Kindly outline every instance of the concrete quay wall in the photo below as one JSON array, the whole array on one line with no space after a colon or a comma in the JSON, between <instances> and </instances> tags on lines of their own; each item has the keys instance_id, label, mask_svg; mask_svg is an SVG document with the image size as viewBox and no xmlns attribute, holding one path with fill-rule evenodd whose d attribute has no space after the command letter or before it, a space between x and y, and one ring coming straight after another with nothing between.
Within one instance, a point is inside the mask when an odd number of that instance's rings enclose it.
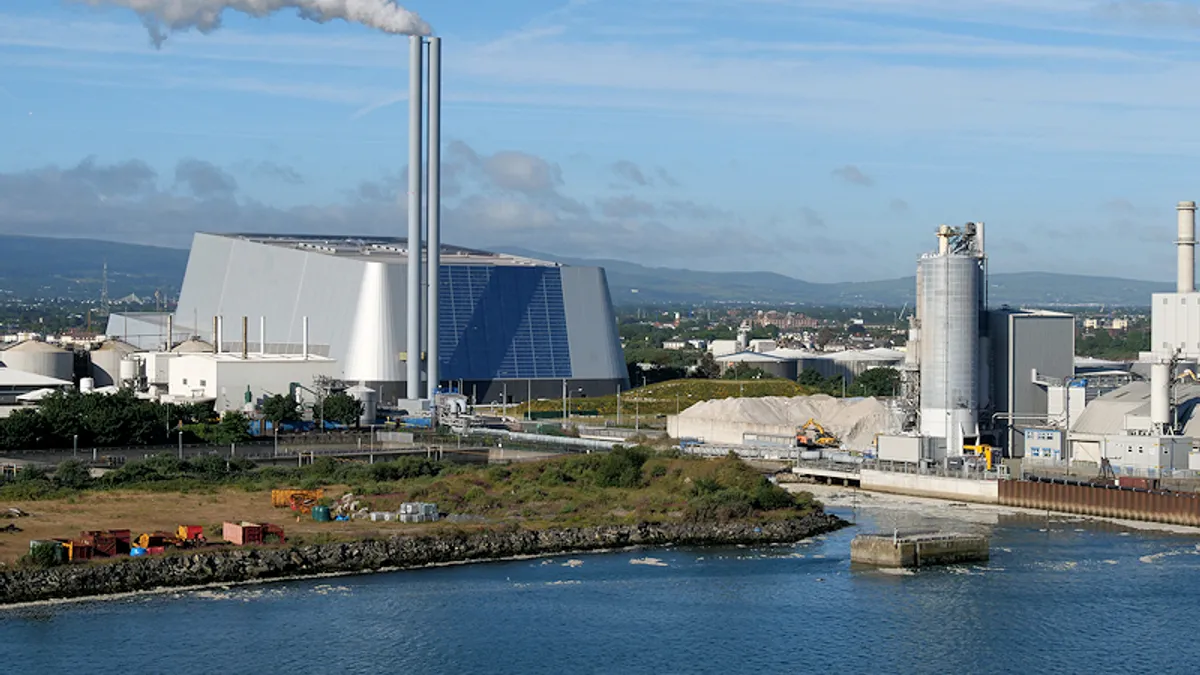
<instances>
[{"instance_id":1,"label":"concrete quay wall","mask_svg":"<svg viewBox=\"0 0 1200 675\"><path fill-rule=\"evenodd\" d=\"M987 560L989 556L989 542L986 537L974 535L940 537L892 538L880 535L860 535L851 542L851 562L882 567L915 567Z\"/></svg>"},{"instance_id":2,"label":"concrete quay wall","mask_svg":"<svg viewBox=\"0 0 1200 675\"><path fill-rule=\"evenodd\" d=\"M999 504L999 481L968 479L890 472L864 469L859 474L860 486L864 490L979 503Z\"/></svg>"}]
</instances>

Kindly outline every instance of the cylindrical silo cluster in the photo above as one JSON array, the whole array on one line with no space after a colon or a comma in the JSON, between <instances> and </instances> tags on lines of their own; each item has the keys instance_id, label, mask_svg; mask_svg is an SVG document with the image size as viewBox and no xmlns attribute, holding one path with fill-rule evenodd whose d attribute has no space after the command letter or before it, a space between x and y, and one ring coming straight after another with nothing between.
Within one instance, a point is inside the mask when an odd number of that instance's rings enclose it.
<instances>
[{"instance_id":1,"label":"cylindrical silo cluster","mask_svg":"<svg viewBox=\"0 0 1200 675\"><path fill-rule=\"evenodd\" d=\"M139 351L137 347L118 339L110 338L98 347L90 352L91 368L91 376L96 387L115 386L122 386L121 368L123 361L130 355Z\"/></svg>"},{"instance_id":2,"label":"cylindrical silo cluster","mask_svg":"<svg viewBox=\"0 0 1200 675\"><path fill-rule=\"evenodd\" d=\"M14 370L27 372L72 382L74 377L74 356L73 352L51 344L37 340L27 340L11 347L0 353L0 362L6 367Z\"/></svg>"},{"instance_id":3,"label":"cylindrical silo cluster","mask_svg":"<svg viewBox=\"0 0 1200 675\"><path fill-rule=\"evenodd\" d=\"M945 439L947 455L961 455L964 441L979 436L980 320L983 302L983 252L974 239L975 226L969 225L961 230L943 227L939 231L939 250L920 259L918 267L920 322L919 362L920 372L920 430L923 436Z\"/></svg>"}]
</instances>

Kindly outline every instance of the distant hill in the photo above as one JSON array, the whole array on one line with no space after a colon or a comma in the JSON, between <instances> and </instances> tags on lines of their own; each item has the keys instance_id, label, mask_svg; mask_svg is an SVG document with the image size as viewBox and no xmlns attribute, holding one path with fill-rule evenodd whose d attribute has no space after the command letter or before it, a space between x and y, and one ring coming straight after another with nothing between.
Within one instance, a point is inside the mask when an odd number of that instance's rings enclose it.
<instances>
[{"instance_id":1,"label":"distant hill","mask_svg":"<svg viewBox=\"0 0 1200 675\"><path fill-rule=\"evenodd\" d=\"M147 298L159 289L169 296L177 295L183 279L188 254L186 250L91 240L0 235L0 292L21 298L40 297L99 299L103 265L108 262L109 296L113 300L132 294ZM522 249L506 249L509 253L559 261L565 264L605 267L614 301L618 305L661 303L754 302L841 306L898 306L914 303L915 277L869 282L814 283L771 272L713 272L651 267L623 261L551 255ZM1148 306L1150 293L1172 290L1172 284L1114 278L1035 272L994 274L990 275L989 304L1033 305L1046 307L1095 304L1113 306Z\"/></svg>"},{"instance_id":2,"label":"distant hill","mask_svg":"<svg viewBox=\"0 0 1200 675\"><path fill-rule=\"evenodd\" d=\"M600 266L606 268L610 289L616 305L676 302L746 302L791 303L833 306L877 306L898 307L915 301L915 276L867 282L814 283L771 272L706 272L644 266L623 261L556 256L522 249L507 249L509 253L558 261L567 264ZM1039 306L1044 307L1090 305L1149 307L1151 293L1173 290L1173 284L1116 278L1037 272L989 274L988 305Z\"/></svg>"},{"instance_id":3,"label":"distant hill","mask_svg":"<svg viewBox=\"0 0 1200 675\"><path fill-rule=\"evenodd\" d=\"M82 239L69 239L0 235L0 292L20 298L41 298L100 299L104 264L108 265L108 296L114 300L133 294L151 298L157 289L170 298L176 296L181 286L188 254L186 250Z\"/></svg>"}]
</instances>

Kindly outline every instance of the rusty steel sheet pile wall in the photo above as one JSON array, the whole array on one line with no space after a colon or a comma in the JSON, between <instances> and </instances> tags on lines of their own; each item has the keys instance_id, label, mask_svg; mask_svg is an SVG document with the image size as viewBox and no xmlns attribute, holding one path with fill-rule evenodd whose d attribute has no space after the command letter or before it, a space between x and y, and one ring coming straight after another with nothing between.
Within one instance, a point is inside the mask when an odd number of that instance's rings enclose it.
<instances>
[{"instance_id":1,"label":"rusty steel sheet pile wall","mask_svg":"<svg viewBox=\"0 0 1200 675\"><path fill-rule=\"evenodd\" d=\"M1190 526L1200 526L1200 494L1157 492L1044 482L1007 480L999 482L999 501L1001 505L1056 511L1084 515L1151 521Z\"/></svg>"}]
</instances>

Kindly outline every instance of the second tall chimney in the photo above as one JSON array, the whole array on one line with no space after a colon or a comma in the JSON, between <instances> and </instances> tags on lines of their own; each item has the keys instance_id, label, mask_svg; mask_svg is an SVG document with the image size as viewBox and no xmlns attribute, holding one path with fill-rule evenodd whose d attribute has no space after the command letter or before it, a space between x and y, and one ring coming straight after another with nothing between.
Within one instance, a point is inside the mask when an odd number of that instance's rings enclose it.
<instances>
[{"instance_id":1,"label":"second tall chimney","mask_svg":"<svg viewBox=\"0 0 1200 675\"><path fill-rule=\"evenodd\" d=\"M1177 204L1178 227L1177 252L1177 293L1190 293L1195 292L1195 221L1196 202L1192 201L1184 201Z\"/></svg>"},{"instance_id":2,"label":"second tall chimney","mask_svg":"<svg viewBox=\"0 0 1200 675\"><path fill-rule=\"evenodd\" d=\"M431 37L428 43L428 122L427 175L427 256L426 353L427 398L434 400L440 378L438 341L439 337L440 233L440 127L441 105L441 37Z\"/></svg>"},{"instance_id":3,"label":"second tall chimney","mask_svg":"<svg viewBox=\"0 0 1200 675\"><path fill-rule=\"evenodd\" d=\"M407 292L406 389L407 399L419 399L421 395L421 249L422 163L422 118L423 38L415 35L410 37L409 137L408 183Z\"/></svg>"}]
</instances>

